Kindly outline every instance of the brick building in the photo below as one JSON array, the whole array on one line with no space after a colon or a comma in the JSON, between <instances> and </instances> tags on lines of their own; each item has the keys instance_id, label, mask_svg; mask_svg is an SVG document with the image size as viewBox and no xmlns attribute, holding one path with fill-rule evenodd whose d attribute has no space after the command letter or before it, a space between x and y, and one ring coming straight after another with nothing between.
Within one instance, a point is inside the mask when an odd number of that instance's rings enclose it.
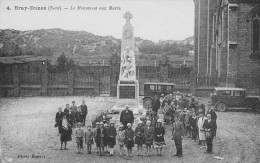
<instances>
[{"instance_id":1,"label":"brick building","mask_svg":"<svg viewBox=\"0 0 260 163\"><path fill-rule=\"evenodd\" d=\"M194 0L195 6L195 45L194 66L193 77L196 89L202 86L234 86L246 88L253 94L260 94L260 0Z\"/></svg>"}]
</instances>

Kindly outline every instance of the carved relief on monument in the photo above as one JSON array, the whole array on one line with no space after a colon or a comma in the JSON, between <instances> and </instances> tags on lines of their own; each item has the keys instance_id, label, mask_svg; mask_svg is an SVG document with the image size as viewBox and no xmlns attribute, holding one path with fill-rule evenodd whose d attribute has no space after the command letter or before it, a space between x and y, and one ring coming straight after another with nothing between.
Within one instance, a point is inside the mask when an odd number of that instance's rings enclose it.
<instances>
[{"instance_id":1,"label":"carved relief on monument","mask_svg":"<svg viewBox=\"0 0 260 163\"><path fill-rule=\"evenodd\" d=\"M120 75L122 79L135 80L136 73L135 70L135 59L134 52L130 47L126 47L126 49L123 53L122 51L121 66L121 70Z\"/></svg>"}]
</instances>

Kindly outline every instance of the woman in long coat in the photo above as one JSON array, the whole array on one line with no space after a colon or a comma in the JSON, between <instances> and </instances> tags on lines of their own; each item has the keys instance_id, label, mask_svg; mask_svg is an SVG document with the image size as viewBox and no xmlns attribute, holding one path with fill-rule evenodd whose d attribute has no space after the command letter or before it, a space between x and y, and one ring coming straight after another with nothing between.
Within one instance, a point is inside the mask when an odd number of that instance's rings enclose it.
<instances>
[{"instance_id":1,"label":"woman in long coat","mask_svg":"<svg viewBox=\"0 0 260 163\"><path fill-rule=\"evenodd\" d=\"M62 119L60 120L61 122L59 127L60 135L61 146L60 150L62 150L62 146L64 141L65 147L64 149L67 150L66 145L67 147L67 141L71 141L72 140L71 136L72 132L71 126L68 122L67 117L66 119L66 114L64 114Z\"/></svg>"}]
</instances>

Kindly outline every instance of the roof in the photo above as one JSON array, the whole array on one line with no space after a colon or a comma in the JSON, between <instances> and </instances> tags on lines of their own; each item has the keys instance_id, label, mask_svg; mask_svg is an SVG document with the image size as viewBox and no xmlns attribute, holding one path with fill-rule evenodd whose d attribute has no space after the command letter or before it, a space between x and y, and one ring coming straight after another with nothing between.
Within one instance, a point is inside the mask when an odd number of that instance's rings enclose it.
<instances>
[{"instance_id":1,"label":"roof","mask_svg":"<svg viewBox=\"0 0 260 163\"><path fill-rule=\"evenodd\" d=\"M173 85L174 86L176 84L172 83L161 83L157 82L159 83L152 82L148 82L143 84L150 84L163 85Z\"/></svg>"},{"instance_id":2,"label":"roof","mask_svg":"<svg viewBox=\"0 0 260 163\"><path fill-rule=\"evenodd\" d=\"M10 64L25 63L39 61L45 61L49 59L49 57L45 56L36 56L26 55L22 55L24 56L20 56L6 57L0 57L0 63L6 64Z\"/></svg>"},{"instance_id":3,"label":"roof","mask_svg":"<svg viewBox=\"0 0 260 163\"><path fill-rule=\"evenodd\" d=\"M228 87L215 87L215 90L224 90L237 91L244 91L246 90L242 88Z\"/></svg>"}]
</instances>

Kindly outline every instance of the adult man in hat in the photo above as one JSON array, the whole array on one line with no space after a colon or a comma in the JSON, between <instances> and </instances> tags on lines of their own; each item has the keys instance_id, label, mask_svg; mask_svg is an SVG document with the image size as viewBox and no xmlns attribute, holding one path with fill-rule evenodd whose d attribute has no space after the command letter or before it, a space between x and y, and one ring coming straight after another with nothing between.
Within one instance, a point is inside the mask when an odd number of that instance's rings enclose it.
<instances>
[{"instance_id":1,"label":"adult man in hat","mask_svg":"<svg viewBox=\"0 0 260 163\"><path fill-rule=\"evenodd\" d=\"M183 152L182 151L182 141L184 134L184 129L182 121L181 123L180 120L176 115L175 120L175 121L173 125L172 136L173 136L172 138L175 142L176 150L176 154L174 156L182 157Z\"/></svg>"},{"instance_id":2,"label":"adult man in hat","mask_svg":"<svg viewBox=\"0 0 260 163\"><path fill-rule=\"evenodd\" d=\"M125 107L125 110L122 111L120 117L120 122L124 125L124 129L127 129L127 124L130 123L132 124L134 121L134 116L132 111L128 109L130 108L129 107L127 104Z\"/></svg>"}]
</instances>

